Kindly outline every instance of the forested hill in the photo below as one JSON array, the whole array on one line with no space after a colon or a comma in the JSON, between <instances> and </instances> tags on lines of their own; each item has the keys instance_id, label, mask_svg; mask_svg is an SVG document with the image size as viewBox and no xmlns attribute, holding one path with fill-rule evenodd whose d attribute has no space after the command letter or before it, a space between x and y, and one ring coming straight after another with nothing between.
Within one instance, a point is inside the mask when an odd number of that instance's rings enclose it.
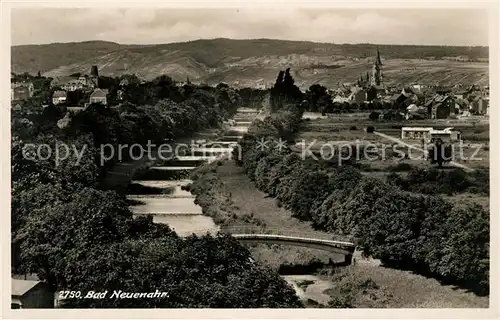
<instances>
[{"instance_id":1,"label":"forested hill","mask_svg":"<svg viewBox=\"0 0 500 320\"><path fill-rule=\"evenodd\" d=\"M278 70L291 66L296 72L295 78L301 88L317 82L330 87L340 82L353 82L361 75L369 71L377 48L380 50L388 82L422 82L439 81L444 84L460 81L464 83L486 83L488 78L488 47L472 47L354 44L339 44L263 39L247 40L213 39L178 43L151 45L124 45L111 42L97 41L15 46L11 47L12 59L12 71L16 73L28 72L36 75L38 71L47 76L60 76L78 72L88 72L91 65L97 64L102 75L114 76L126 73L134 73L146 79L151 79L161 74L167 74L178 80L185 80L188 75L191 80L212 84L222 81L229 83L237 81L242 85L256 86L273 83Z\"/></svg>"}]
</instances>

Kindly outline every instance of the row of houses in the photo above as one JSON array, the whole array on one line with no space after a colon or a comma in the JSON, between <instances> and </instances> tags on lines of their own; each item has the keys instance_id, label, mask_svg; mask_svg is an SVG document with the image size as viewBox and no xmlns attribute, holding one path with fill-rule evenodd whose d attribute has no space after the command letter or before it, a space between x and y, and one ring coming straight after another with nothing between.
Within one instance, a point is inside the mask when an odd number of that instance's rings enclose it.
<instances>
[{"instance_id":1,"label":"row of houses","mask_svg":"<svg viewBox=\"0 0 500 320\"><path fill-rule=\"evenodd\" d=\"M72 76L56 77L51 83L51 87L56 89L52 96L52 104L57 105L62 104L67 102L69 93L77 91L90 92L91 90L89 100L86 105L95 103L107 105L107 101L108 89L99 89L99 78L97 66L92 66L89 75L85 74L76 74Z\"/></svg>"},{"instance_id":2,"label":"row of houses","mask_svg":"<svg viewBox=\"0 0 500 320\"><path fill-rule=\"evenodd\" d=\"M367 103L375 99L385 104L391 105L395 110L399 110L404 113L407 118L419 119L422 118L445 119L453 115L468 113L468 114L485 115L489 115L489 99L484 91L469 91L454 93L443 88L439 89L432 95L427 91L424 95L421 91L423 87L422 85L416 85L404 87L400 91L392 92L387 89L375 87L363 88L357 85L349 87L345 86L338 89L328 91L332 96L332 101L341 103L348 102L353 102L358 104Z\"/></svg>"},{"instance_id":3,"label":"row of houses","mask_svg":"<svg viewBox=\"0 0 500 320\"><path fill-rule=\"evenodd\" d=\"M366 77L360 76L356 84L346 83L334 90L328 90L332 97L333 102L354 102L359 104L377 100L383 103L392 105L393 109L399 110L408 118L424 118L445 119L461 111L465 111L471 114L477 114L481 115L488 114L489 92L489 87L481 87L477 85L466 87L460 83L447 87L439 85L439 83L425 85L416 83L400 88L385 84L382 71L383 65L383 60L378 49L376 55L373 61L373 66L371 73L367 72Z\"/></svg>"}]
</instances>

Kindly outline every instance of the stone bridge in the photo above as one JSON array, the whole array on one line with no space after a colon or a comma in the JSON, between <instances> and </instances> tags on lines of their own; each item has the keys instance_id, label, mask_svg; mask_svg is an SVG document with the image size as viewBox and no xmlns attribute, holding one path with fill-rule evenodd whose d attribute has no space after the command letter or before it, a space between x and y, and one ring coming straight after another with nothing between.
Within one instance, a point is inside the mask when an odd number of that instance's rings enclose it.
<instances>
[{"instance_id":1,"label":"stone bridge","mask_svg":"<svg viewBox=\"0 0 500 320\"><path fill-rule=\"evenodd\" d=\"M287 232L258 228L229 228L221 231L230 234L241 243L260 243L286 245L305 247L322 250L344 255L346 264L351 264L353 255L356 247L354 243L350 242L335 240L332 235L328 235L323 233L309 232Z\"/></svg>"}]
</instances>

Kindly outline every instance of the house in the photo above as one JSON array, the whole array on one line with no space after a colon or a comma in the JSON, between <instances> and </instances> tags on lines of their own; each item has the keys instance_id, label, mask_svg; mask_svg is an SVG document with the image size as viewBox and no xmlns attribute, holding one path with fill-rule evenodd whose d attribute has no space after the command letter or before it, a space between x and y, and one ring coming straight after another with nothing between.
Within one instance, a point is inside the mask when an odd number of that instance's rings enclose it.
<instances>
[{"instance_id":1,"label":"house","mask_svg":"<svg viewBox=\"0 0 500 320\"><path fill-rule=\"evenodd\" d=\"M450 115L450 109L445 105L441 103L436 103L438 104L433 105L431 109L431 118L434 119L445 119L449 117Z\"/></svg>"},{"instance_id":2,"label":"house","mask_svg":"<svg viewBox=\"0 0 500 320\"><path fill-rule=\"evenodd\" d=\"M425 87L421 84L413 84L412 83L411 88L414 93L421 93L424 88Z\"/></svg>"},{"instance_id":3,"label":"house","mask_svg":"<svg viewBox=\"0 0 500 320\"><path fill-rule=\"evenodd\" d=\"M429 114L432 119L444 119L448 118L451 114L456 114L455 105L456 105L455 101L453 97L449 95L443 95L437 94L431 98L426 102L424 106L428 109Z\"/></svg>"},{"instance_id":4,"label":"house","mask_svg":"<svg viewBox=\"0 0 500 320\"><path fill-rule=\"evenodd\" d=\"M366 100L371 101L382 98L383 95L387 92L385 88L383 86L379 85L375 85L370 87L369 87L366 92Z\"/></svg>"},{"instance_id":5,"label":"house","mask_svg":"<svg viewBox=\"0 0 500 320\"><path fill-rule=\"evenodd\" d=\"M489 99L485 98L481 96L477 96L472 100L470 109L473 114L482 115L486 114L489 104Z\"/></svg>"},{"instance_id":6,"label":"house","mask_svg":"<svg viewBox=\"0 0 500 320\"><path fill-rule=\"evenodd\" d=\"M53 87L58 87L66 91L87 90L97 87L97 78L95 77L84 75L79 75L78 77L72 76L66 76L58 77L54 78L50 85Z\"/></svg>"},{"instance_id":7,"label":"house","mask_svg":"<svg viewBox=\"0 0 500 320\"><path fill-rule=\"evenodd\" d=\"M412 104L406 108L405 119L408 120L422 120L427 118L428 117L427 108L423 107L419 107L418 108L416 104Z\"/></svg>"},{"instance_id":8,"label":"house","mask_svg":"<svg viewBox=\"0 0 500 320\"><path fill-rule=\"evenodd\" d=\"M65 84L75 79L73 78L75 77L65 76L61 76L59 77L54 77L52 81L51 82L51 87L53 88L55 87L60 88Z\"/></svg>"},{"instance_id":9,"label":"house","mask_svg":"<svg viewBox=\"0 0 500 320\"><path fill-rule=\"evenodd\" d=\"M405 109L409 106L414 103L413 99L408 95L405 95L404 93L400 93L398 94L394 94L390 99L390 100L392 103L394 108L399 109Z\"/></svg>"},{"instance_id":10,"label":"house","mask_svg":"<svg viewBox=\"0 0 500 320\"><path fill-rule=\"evenodd\" d=\"M100 104L107 105L107 98L108 90L106 89L95 89L90 96L90 97L89 103L92 104L97 103L95 104Z\"/></svg>"},{"instance_id":11,"label":"house","mask_svg":"<svg viewBox=\"0 0 500 320\"><path fill-rule=\"evenodd\" d=\"M404 87L401 92L401 94L408 98L414 95L416 93L411 89L413 88L408 87Z\"/></svg>"},{"instance_id":12,"label":"house","mask_svg":"<svg viewBox=\"0 0 500 320\"><path fill-rule=\"evenodd\" d=\"M431 131L434 129L430 127L402 127L401 130L401 139L404 140L421 140L430 141L431 137Z\"/></svg>"},{"instance_id":13,"label":"house","mask_svg":"<svg viewBox=\"0 0 500 320\"><path fill-rule=\"evenodd\" d=\"M69 81L68 82L61 85L61 88L66 91L72 91L81 90L84 88L84 84L77 79L73 79Z\"/></svg>"},{"instance_id":14,"label":"house","mask_svg":"<svg viewBox=\"0 0 500 320\"><path fill-rule=\"evenodd\" d=\"M33 96L34 92L34 86L32 82L23 82L17 83L13 82L15 83L11 83L11 101L14 101L25 100Z\"/></svg>"},{"instance_id":15,"label":"house","mask_svg":"<svg viewBox=\"0 0 500 320\"><path fill-rule=\"evenodd\" d=\"M443 141L447 142L456 141L460 141L461 139L461 132L456 130L453 130L455 129L451 127L440 130L438 129L433 129L431 132L431 142L434 141L439 138Z\"/></svg>"},{"instance_id":16,"label":"house","mask_svg":"<svg viewBox=\"0 0 500 320\"><path fill-rule=\"evenodd\" d=\"M359 104L365 102L366 100L366 93L364 90L357 88L359 89L354 89L351 95L350 96L350 100Z\"/></svg>"},{"instance_id":17,"label":"house","mask_svg":"<svg viewBox=\"0 0 500 320\"><path fill-rule=\"evenodd\" d=\"M460 99L464 99L467 93L466 91L462 90L457 92L454 94L455 99L459 100Z\"/></svg>"},{"instance_id":18,"label":"house","mask_svg":"<svg viewBox=\"0 0 500 320\"><path fill-rule=\"evenodd\" d=\"M87 75L81 75L76 81L79 85L79 89L94 89L97 85L97 81L95 77L90 77Z\"/></svg>"},{"instance_id":19,"label":"house","mask_svg":"<svg viewBox=\"0 0 500 320\"><path fill-rule=\"evenodd\" d=\"M404 87L401 91L400 93L396 93L392 95L389 99L395 109L405 109L409 107L409 106L418 102L418 97L410 87Z\"/></svg>"},{"instance_id":20,"label":"house","mask_svg":"<svg viewBox=\"0 0 500 320\"><path fill-rule=\"evenodd\" d=\"M120 87L124 87L129 85L129 81L126 79L122 79L119 84Z\"/></svg>"},{"instance_id":21,"label":"house","mask_svg":"<svg viewBox=\"0 0 500 320\"><path fill-rule=\"evenodd\" d=\"M56 105L66 102L67 98L67 92L65 91L60 90L56 90L53 94L52 98L52 102L55 106Z\"/></svg>"},{"instance_id":22,"label":"house","mask_svg":"<svg viewBox=\"0 0 500 320\"><path fill-rule=\"evenodd\" d=\"M401 140L423 140L426 142L431 142L438 138L444 141L458 141L461 139L461 135L460 131L457 131L452 128L439 129L435 129L431 127L403 127L401 130Z\"/></svg>"},{"instance_id":23,"label":"house","mask_svg":"<svg viewBox=\"0 0 500 320\"><path fill-rule=\"evenodd\" d=\"M54 308L54 293L50 290L49 286L46 282L35 280L31 280L11 279L11 285L12 289L11 298L11 309L44 308Z\"/></svg>"}]
</instances>

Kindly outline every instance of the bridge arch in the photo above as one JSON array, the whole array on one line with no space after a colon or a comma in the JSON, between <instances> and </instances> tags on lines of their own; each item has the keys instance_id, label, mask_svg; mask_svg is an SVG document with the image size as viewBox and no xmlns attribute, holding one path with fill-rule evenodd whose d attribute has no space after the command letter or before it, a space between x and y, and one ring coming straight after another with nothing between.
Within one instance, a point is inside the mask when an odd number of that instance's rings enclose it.
<instances>
[{"instance_id":1,"label":"bridge arch","mask_svg":"<svg viewBox=\"0 0 500 320\"><path fill-rule=\"evenodd\" d=\"M270 233L266 230L269 233L259 233L258 230L244 230L236 231L229 233L241 243L245 243L249 244L256 243L272 244L287 245L317 249L344 255L345 259L345 263L350 264L356 247L354 243L334 240L332 240L330 236L328 239L321 239L317 234L313 235L286 235Z\"/></svg>"}]
</instances>

